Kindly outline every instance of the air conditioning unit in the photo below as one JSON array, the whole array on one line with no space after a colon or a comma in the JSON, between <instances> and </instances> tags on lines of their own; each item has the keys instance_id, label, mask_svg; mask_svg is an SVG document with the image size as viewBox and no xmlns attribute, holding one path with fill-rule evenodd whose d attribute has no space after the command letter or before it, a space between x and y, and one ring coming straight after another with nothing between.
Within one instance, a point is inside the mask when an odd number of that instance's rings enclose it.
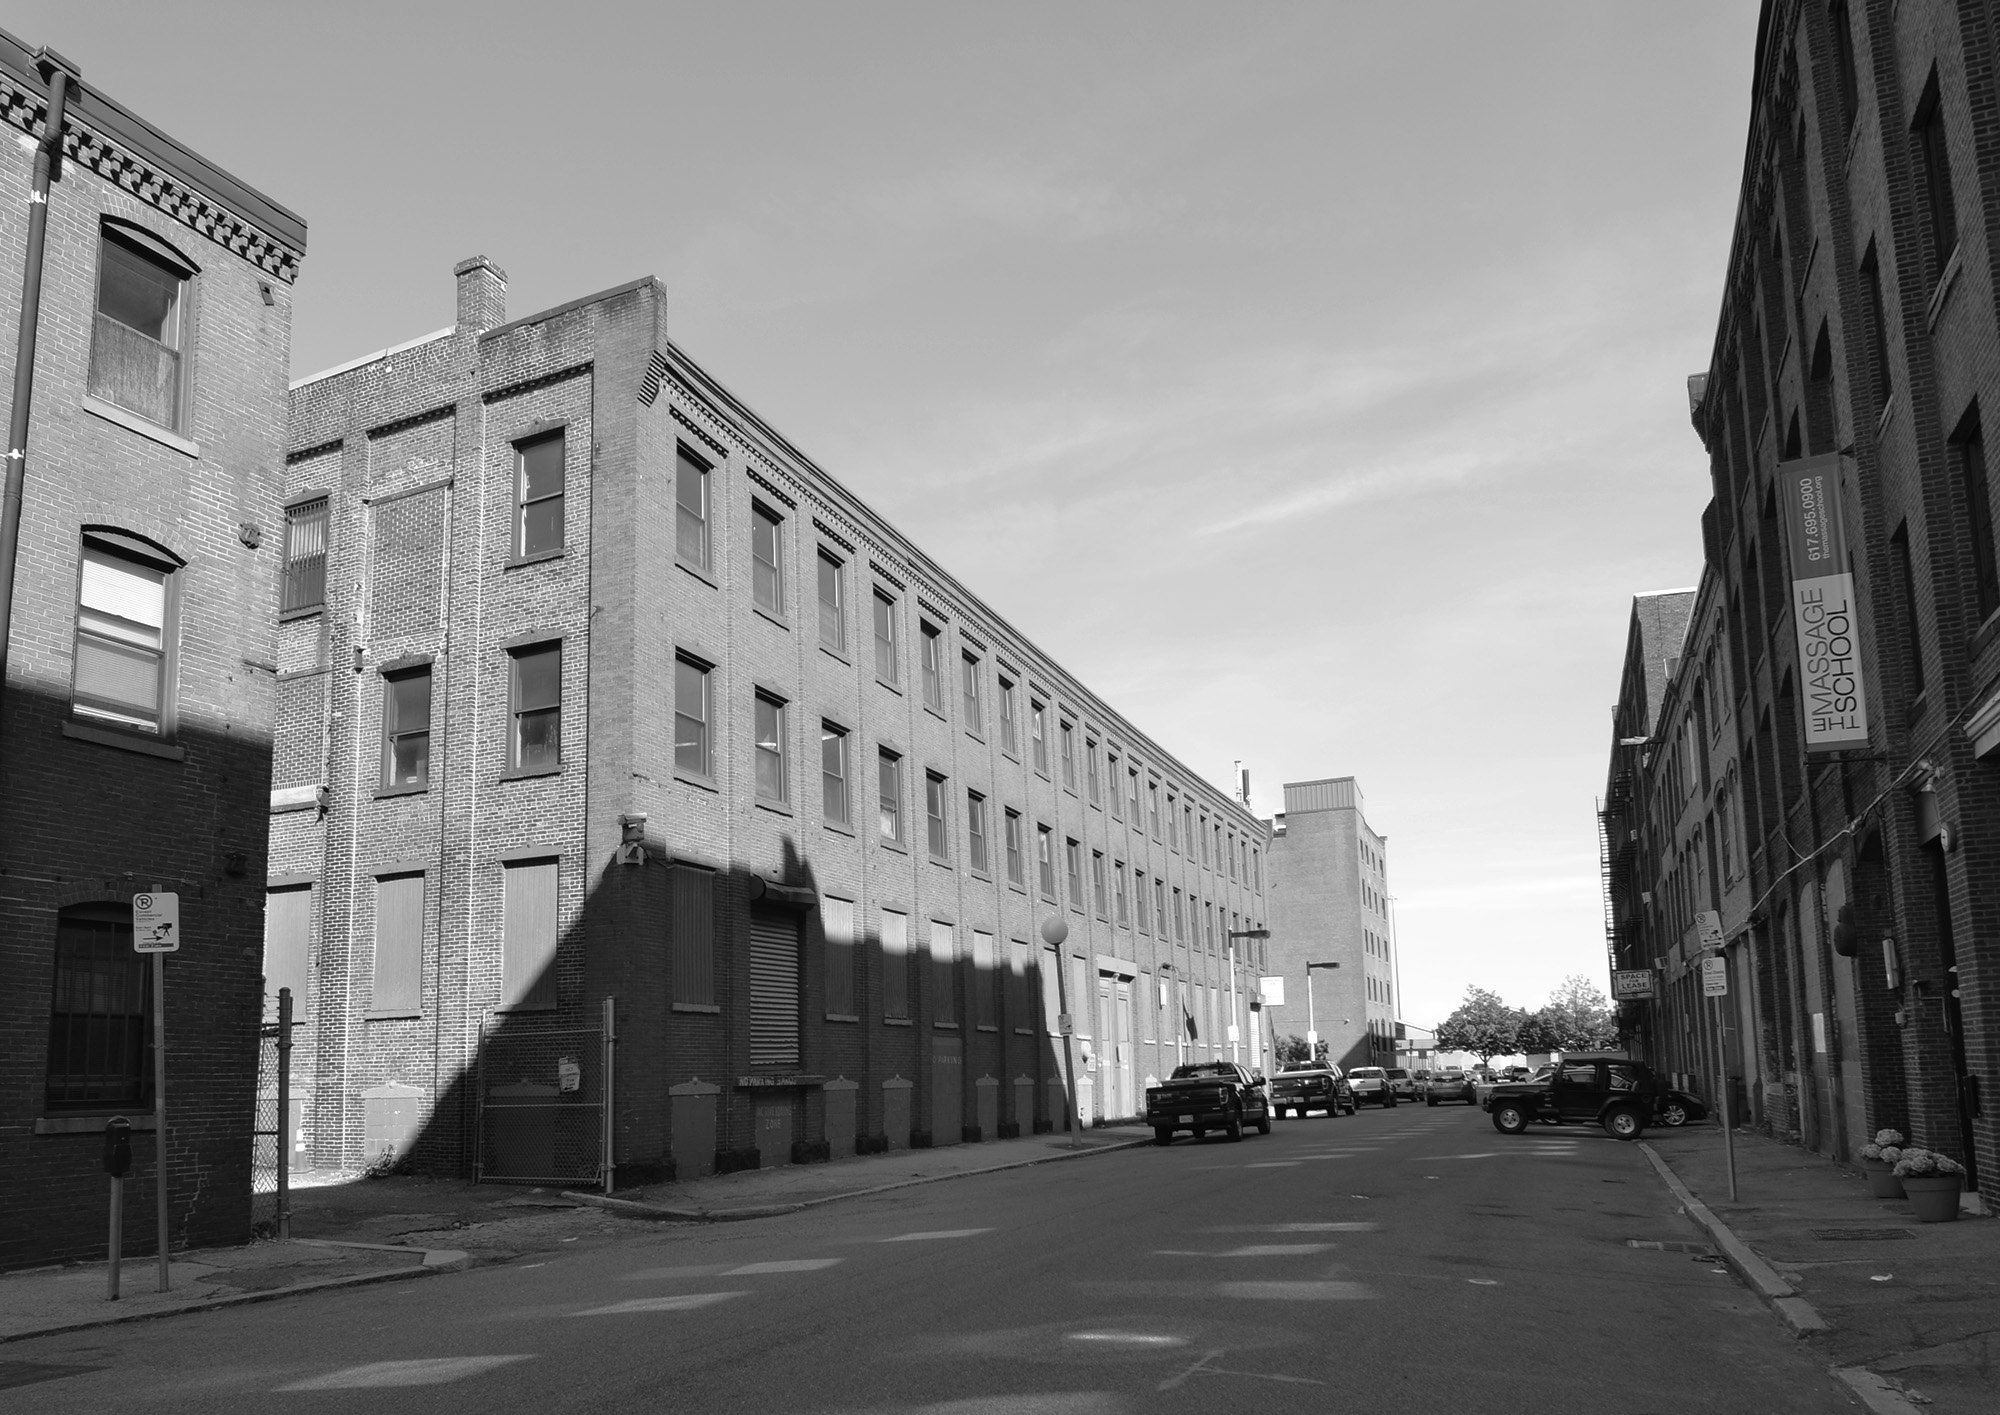
<instances>
[{"instance_id":1,"label":"air conditioning unit","mask_svg":"<svg viewBox=\"0 0 2000 1415\"><path fill-rule=\"evenodd\" d=\"M1641 896L1641 903L1649 906L1652 902L1652 893L1649 891L1642 891Z\"/></svg>"}]
</instances>

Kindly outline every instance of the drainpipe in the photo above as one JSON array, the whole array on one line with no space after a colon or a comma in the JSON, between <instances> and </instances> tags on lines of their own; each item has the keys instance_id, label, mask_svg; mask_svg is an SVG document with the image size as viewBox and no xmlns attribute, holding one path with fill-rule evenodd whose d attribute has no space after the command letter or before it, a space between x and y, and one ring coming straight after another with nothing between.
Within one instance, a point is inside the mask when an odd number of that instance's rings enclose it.
<instances>
[{"instance_id":1,"label":"drainpipe","mask_svg":"<svg viewBox=\"0 0 2000 1415\"><path fill-rule=\"evenodd\" d=\"M59 175L62 137L70 82L79 72L65 60L44 47L38 57L38 67L50 88L44 133L36 149L28 217L28 229L3 500L0 504L0 694L4 694L31 408L50 185Z\"/></svg>"}]
</instances>

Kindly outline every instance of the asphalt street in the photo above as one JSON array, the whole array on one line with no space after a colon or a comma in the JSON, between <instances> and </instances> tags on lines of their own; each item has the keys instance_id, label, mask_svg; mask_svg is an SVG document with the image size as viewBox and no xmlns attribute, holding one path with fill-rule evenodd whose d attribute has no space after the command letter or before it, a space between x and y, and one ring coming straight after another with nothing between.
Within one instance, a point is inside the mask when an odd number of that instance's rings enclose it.
<instances>
[{"instance_id":1,"label":"asphalt street","mask_svg":"<svg viewBox=\"0 0 2000 1415\"><path fill-rule=\"evenodd\" d=\"M1829 1376L1705 1250L1639 1152L1590 1128L1543 1128L1503 1137L1477 1109L1407 1106L1336 1119L1286 1120L1237 1144L1215 1137L946 1182L754 1222L701 1227L634 1225L503 1266L22 1342L0 1349L0 1406L9 1411L630 1411L955 1412L959 1415L1111 1415L1147 1411L1477 1411L1485 1415L1665 1415L1693 1408L1764 1415L1856 1409Z\"/></svg>"}]
</instances>

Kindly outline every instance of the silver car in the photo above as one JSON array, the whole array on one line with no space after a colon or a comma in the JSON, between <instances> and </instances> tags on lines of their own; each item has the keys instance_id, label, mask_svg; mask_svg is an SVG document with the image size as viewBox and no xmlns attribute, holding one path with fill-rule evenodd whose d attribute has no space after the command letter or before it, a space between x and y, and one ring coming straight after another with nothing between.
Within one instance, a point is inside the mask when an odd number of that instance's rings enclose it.
<instances>
[{"instance_id":1,"label":"silver car","mask_svg":"<svg viewBox=\"0 0 2000 1415\"><path fill-rule=\"evenodd\" d=\"M1356 1105L1371 1103L1393 1108L1398 1102L1398 1097L1384 1068L1377 1066L1364 1066L1350 1069L1347 1074Z\"/></svg>"}]
</instances>

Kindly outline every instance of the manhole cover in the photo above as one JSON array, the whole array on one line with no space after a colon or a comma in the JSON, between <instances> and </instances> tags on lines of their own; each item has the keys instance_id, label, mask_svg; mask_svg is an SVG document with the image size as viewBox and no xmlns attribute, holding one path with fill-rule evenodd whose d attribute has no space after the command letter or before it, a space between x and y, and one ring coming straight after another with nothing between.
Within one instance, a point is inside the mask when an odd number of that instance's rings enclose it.
<instances>
[{"instance_id":1,"label":"manhole cover","mask_svg":"<svg viewBox=\"0 0 2000 1415\"><path fill-rule=\"evenodd\" d=\"M1814 1237L1824 1241L1883 1241L1915 1238L1915 1230L1908 1228L1826 1229L1812 1230Z\"/></svg>"}]
</instances>

